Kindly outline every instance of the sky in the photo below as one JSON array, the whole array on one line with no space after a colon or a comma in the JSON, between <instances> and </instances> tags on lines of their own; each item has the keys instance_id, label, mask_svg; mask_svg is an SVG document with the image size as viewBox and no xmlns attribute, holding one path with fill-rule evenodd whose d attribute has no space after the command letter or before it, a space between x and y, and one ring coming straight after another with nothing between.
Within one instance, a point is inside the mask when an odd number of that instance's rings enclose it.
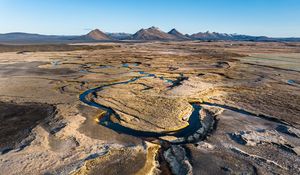
<instances>
[{"instance_id":1,"label":"sky","mask_svg":"<svg viewBox=\"0 0 300 175\"><path fill-rule=\"evenodd\" d=\"M155 26L166 32L174 28L178 29L181 32L190 34L199 32L212 31L224 33L234 33L260 36L281 37L300 37L300 0L0 0L0 33L19 32L66 35L78 35L87 33L91 29L98 28L105 32L122 32L133 33L142 28L147 28Z\"/></svg>"}]
</instances>

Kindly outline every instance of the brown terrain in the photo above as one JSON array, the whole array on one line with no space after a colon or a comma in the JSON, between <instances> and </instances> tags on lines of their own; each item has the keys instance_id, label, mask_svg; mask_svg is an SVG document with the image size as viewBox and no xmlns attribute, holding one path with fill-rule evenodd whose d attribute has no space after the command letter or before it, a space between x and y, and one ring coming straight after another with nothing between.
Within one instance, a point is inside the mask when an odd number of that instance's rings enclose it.
<instances>
[{"instance_id":1,"label":"brown terrain","mask_svg":"<svg viewBox=\"0 0 300 175\"><path fill-rule=\"evenodd\" d=\"M72 174L76 175L105 174L243 174L300 174L300 43L258 42L215 42L183 41L162 42L87 43L64 45L0 45L0 151L0 174ZM174 29L171 33L164 33L154 27L137 32L134 37L140 39L152 40L172 37L185 37ZM87 36L95 40L108 40L107 36L99 31L94 31Z\"/></svg>"}]
</instances>

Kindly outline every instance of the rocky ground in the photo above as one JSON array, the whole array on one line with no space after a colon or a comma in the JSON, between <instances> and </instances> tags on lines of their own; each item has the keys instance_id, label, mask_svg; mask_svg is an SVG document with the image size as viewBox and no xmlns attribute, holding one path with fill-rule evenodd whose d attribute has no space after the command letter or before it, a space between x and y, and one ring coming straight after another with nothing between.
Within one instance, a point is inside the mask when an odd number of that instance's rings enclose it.
<instances>
[{"instance_id":1,"label":"rocky ground","mask_svg":"<svg viewBox=\"0 0 300 175\"><path fill-rule=\"evenodd\" d=\"M39 46L0 46L0 88L0 152L0 174L178 174L300 174L300 43L210 42L202 42L190 41L186 42L109 43L103 43L96 45L49 46L44 49Z\"/></svg>"}]
</instances>

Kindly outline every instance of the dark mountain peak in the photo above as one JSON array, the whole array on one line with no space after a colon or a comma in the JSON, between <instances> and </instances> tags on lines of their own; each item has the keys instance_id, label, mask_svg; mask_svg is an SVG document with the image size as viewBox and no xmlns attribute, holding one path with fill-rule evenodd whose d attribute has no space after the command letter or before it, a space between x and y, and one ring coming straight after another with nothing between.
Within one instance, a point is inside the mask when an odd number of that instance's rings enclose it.
<instances>
[{"instance_id":1,"label":"dark mountain peak","mask_svg":"<svg viewBox=\"0 0 300 175\"><path fill-rule=\"evenodd\" d=\"M180 33L177 29L174 28L172 29L167 33L172 34Z\"/></svg>"},{"instance_id":2,"label":"dark mountain peak","mask_svg":"<svg viewBox=\"0 0 300 175\"><path fill-rule=\"evenodd\" d=\"M150 30L159 30L159 31L161 30L157 27L153 26L147 29Z\"/></svg>"},{"instance_id":3,"label":"dark mountain peak","mask_svg":"<svg viewBox=\"0 0 300 175\"><path fill-rule=\"evenodd\" d=\"M168 34L173 35L175 37L176 37L177 40L189 40L190 38L188 36L184 35L174 28L168 32Z\"/></svg>"},{"instance_id":4,"label":"dark mountain peak","mask_svg":"<svg viewBox=\"0 0 300 175\"><path fill-rule=\"evenodd\" d=\"M143 32L147 30L148 29L141 28L143 29L141 29L136 32Z\"/></svg>"}]
</instances>

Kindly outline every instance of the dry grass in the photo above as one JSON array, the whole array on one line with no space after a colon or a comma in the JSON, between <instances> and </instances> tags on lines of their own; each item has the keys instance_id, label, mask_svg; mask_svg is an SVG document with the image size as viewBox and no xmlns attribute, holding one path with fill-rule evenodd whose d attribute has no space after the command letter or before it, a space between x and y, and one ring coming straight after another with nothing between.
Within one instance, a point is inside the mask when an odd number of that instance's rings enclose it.
<instances>
[{"instance_id":1,"label":"dry grass","mask_svg":"<svg viewBox=\"0 0 300 175\"><path fill-rule=\"evenodd\" d=\"M21 54L27 52L49 52L66 51L85 50L91 50L110 49L115 47L119 47L118 46L108 45L93 45L95 46L87 45L77 45L57 44L50 44L30 45L4 45L0 44L0 53L7 52L17 52Z\"/></svg>"}]
</instances>

